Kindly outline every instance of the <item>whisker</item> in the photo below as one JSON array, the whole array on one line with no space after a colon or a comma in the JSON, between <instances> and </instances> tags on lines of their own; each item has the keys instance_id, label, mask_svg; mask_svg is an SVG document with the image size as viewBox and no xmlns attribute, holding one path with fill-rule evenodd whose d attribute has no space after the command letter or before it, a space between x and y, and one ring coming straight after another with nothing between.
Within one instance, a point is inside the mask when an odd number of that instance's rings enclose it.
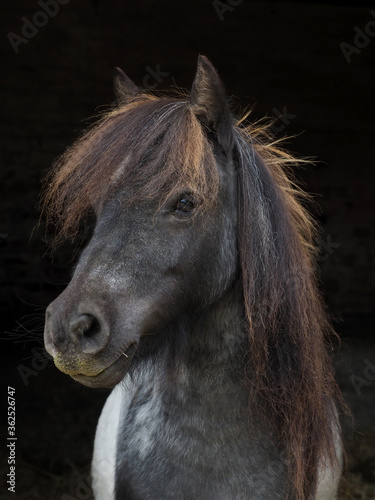
<instances>
[{"instance_id":1,"label":"whisker","mask_svg":"<svg viewBox=\"0 0 375 500\"><path fill-rule=\"evenodd\" d=\"M29 306L37 308L35 309L38 310L45 310L47 306L42 304L35 304L27 301L21 297L17 295L16 294L17 299L24 304Z\"/></svg>"},{"instance_id":2,"label":"whisker","mask_svg":"<svg viewBox=\"0 0 375 500\"><path fill-rule=\"evenodd\" d=\"M122 354L123 355L127 358L129 358L129 356L127 355L125 351L129 350L133 345L135 346L135 350L139 349L138 348L138 343L136 342L132 342L125 350Z\"/></svg>"}]
</instances>

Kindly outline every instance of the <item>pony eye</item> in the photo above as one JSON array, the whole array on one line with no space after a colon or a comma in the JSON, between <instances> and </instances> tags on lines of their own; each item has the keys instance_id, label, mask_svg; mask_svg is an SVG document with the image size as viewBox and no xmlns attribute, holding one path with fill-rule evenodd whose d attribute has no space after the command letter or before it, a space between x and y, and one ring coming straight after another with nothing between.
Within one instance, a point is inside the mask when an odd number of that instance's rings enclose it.
<instances>
[{"instance_id":1,"label":"pony eye","mask_svg":"<svg viewBox=\"0 0 375 500\"><path fill-rule=\"evenodd\" d=\"M173 211L178 214L188 214L192 212L194 210L195 206L194 200L192 195L190 194L184 194L180 196L179 197L174 207Z\"/></svg>"}]
</instances>

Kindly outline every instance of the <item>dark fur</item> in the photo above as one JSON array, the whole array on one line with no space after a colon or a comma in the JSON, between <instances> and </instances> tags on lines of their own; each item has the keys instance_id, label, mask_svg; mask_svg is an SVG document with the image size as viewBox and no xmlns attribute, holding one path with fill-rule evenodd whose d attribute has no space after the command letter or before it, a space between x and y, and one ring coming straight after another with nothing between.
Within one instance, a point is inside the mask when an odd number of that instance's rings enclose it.
<instances>
[{"instance_id":1,"label":"dark fur","mask_svg":"<svg viewBox=\"0 0 375 500\"><path fill-rule=\"evenodd\" d=\"M84 215L93 210L98 215L94 237L84 252L74 276L54 315L70 315L79 300L95 301L100 288L101 300L111 305L111 339L108 360L134 340L139 346L131 368L136 389L124 422L119 446L118 498L166 498L166 488L177 493L173 498L201 498L254 498L285 498L287 489L293 498L308 500L316 487L318 458L325 457L335 465L336 455L332 429L338 426L333 402L338 397L324 339L331 331L316 284L314 257L315 226L299 200L303 197L285 170L297 161L271 141L263 127L235 125L227 107L224 91L216 72L207 60L201 57L190 98L161 98L140 92L118 72L116 82L120 103L64 154L48 179L44 205L49 221L57 225L57 240L75 236ZM130 443L143 429L134 421L134 413L150 403L159 397L163 408L158 414L160 426L153 439L153 449L143 461ZM139 337L127 330L131 308L149 299L153 311ZM182 221L165 215L182 193L193 193L196 204L195 212ZM104 292L107 276L120 279L122 274L133 282L132 295L122 282L114 295ZM103 268L96 283L90 274L99 263ZM69 364L78 355L71 350ZM188 427L197 418L200 425ZM129 316L121 316L123 307Z\"/></svg>"}]
</instances>

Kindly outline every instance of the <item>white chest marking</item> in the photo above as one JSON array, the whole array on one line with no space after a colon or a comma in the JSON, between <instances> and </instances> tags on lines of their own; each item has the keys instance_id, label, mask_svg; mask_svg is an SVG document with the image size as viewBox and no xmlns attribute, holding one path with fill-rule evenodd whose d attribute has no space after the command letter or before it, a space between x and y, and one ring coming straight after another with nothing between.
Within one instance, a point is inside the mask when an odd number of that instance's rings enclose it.
<instances>
[{"instance_id":1,"label":"white chest marking","mask_svg":"<svg viewBox=\"0 0 375 500\"><path fill-rule=\"evenodd\" d=\"M96 431L94 446L94 451L91 471L95 500L114 500L116 457L117 438L119 429L119 425L124 393L120 386L116 386L109 396L101 413Z\"/></svg>"}]
</instances>

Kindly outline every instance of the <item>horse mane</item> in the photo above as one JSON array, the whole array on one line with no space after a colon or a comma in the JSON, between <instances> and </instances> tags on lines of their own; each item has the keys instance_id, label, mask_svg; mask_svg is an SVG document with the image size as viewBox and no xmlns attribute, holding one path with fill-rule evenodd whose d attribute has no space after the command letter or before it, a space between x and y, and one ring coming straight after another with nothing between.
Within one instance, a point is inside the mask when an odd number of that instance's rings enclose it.
<instances>
[{"instance_id":1,"label":"horse mane","mask_svg":"<svg viewBox=\"0 0 375 500\"><path fill-rule=\"evenodd\" d=\"M48 224L55 227L54 247L67 238L74 239L79 231L81 223L89 212L98 210L105 200L111 197L120 186L126 186L128 203L158 199L161 206L170 196L193 191L202 208L212 206L216 198L219 187L219 177L211 146L196 116L183 100L175 98L159 98L151 94L141 94L130 102L106 113L101 119L84 133L56 162L45 180L42 209Z\"/></svg>"},{"instance_id":2,"label":"horse mane","mask_svg":"<svg viewBox=\"0 0 375 500\"><path fill-rule=\"evenodd\" d=\"M303 206L303 200L309 197L296 186L289 166L299 163L293 156L278 146L278 141L273 141L264 126L250 127L235 128L235 142L239 179L238 213L239 217L238 237L245 308L250 332L250 346L248 354L247 375L251 393L275 428L285 446L292 488L291 497L304 500L309 498L316 487L318 478L317 465L330 463L336 467L338 458L335 442L339 426L332 402L340 398L327 350L329 338L335 335L326 314L317 284L315 264L316 244L316 225Z\"/></svg>"},{"instance_id":3,"label":"horse mane","mask_svg":"<svg viewBox=\"0 0 375 500\"><path fill-rule=\"evenodd\" d=\"M332 400L339 399L327 350L326 338L333 333L325 312L318 288L314 259L316 226L301 202L304 197L288 172L289 166L298 163L294 157L284 151L267 134L265 127L257 125L246 126L241 121L231 128L236 167L238 171L238 244L245 310L249 333L249 348L246 373L251 396L272 425L285 448L292 489L291 496L303 500L308 500L317 483L317 466L320 459L336 462L334 436L338 423ZM212 206L218 194L219 179L211 143L203 127L186 100L143 94L136 96L129 102L108 112L67 150L56 163L45 183L43 210L48 222L56 227L56 243L76 235L86 213L96 209L122 185L127 185L128 201L158 199L161 204L172 194L190 191L196 194L204 207Z\"/></svg>"}]
</instances>

